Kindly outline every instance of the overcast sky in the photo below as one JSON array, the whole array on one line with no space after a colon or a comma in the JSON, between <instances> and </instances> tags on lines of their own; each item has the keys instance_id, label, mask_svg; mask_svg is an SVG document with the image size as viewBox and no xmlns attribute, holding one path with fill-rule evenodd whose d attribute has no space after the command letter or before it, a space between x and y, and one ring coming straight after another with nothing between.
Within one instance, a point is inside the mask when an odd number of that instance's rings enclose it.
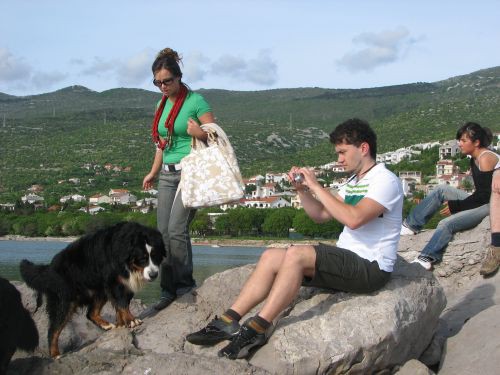
<instances>
[{"instance_id":1,"label":"overcast sky","mask_svg":"<svg viewBox=\"0 0 500 375\"><path fill-rule=\"evenodd\" d=\"M72 85L82 85L98 92L119 87L129 87L153 90L151 66L157 51L170 46L183 56L184 81L194 88L217 88L233 90L256 90L301 87L350 88L374 87L423 81L432 82L482 69L500 65L500 0L469 1L461 0L378 1L290 0L247 1L237 0L162 0L0 0L0 92L15 95L30 95L53 91Z\"/></svg>"}]
</instances>

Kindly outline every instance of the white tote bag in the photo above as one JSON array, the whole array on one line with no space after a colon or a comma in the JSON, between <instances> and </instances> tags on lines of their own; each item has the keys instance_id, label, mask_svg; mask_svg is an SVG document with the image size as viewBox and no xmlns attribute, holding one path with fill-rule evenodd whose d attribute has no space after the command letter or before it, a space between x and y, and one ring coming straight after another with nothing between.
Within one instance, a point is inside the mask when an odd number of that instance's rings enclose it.
<instances>
[{"instance_id":1,"label":"white tote bag","mask_svg":"<svg viewBox=\"0 0 500 375\"><path fill-rule=\"evenodd\" d=\"M225 133L218 125L211 123L200 126L208 133L207 144L193 138L191 153L181 160L181 180L179 186L182 196L182 200L185 207L199 208L219 205L241 199L244 195L244 186L234 151Z\"/></svg>"}]
</instances>

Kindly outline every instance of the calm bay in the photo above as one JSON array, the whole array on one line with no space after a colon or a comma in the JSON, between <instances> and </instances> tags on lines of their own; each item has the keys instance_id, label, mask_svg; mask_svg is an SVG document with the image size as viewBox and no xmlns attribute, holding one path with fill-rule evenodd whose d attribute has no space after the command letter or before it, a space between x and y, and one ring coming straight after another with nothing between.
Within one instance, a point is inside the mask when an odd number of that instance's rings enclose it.
<instances>
[{"instance_id":1,"label":"calm bay","mask_svg":"<svg viewBox=\"0 0 500 375\"><path fill-rule=\"evenodd\" d=\"M195 245L193 249L194 276L199 286L206 278L216 273L232 268L247 264L255 263L264 249L263 247L246 247L228 246L218 247ZM53 256L69 244L68 242L58 241L26 241L2 240L0 243L0 276L9 280L21 280L19 272L19 262L23 259L27 259L35 263L42 264L50 263ZM135 296L140 299L147 304L154 302L158 297L160 293L159 281L157 280L151 283L148 283L142 291Z\"/></svg>"}]
</instances>

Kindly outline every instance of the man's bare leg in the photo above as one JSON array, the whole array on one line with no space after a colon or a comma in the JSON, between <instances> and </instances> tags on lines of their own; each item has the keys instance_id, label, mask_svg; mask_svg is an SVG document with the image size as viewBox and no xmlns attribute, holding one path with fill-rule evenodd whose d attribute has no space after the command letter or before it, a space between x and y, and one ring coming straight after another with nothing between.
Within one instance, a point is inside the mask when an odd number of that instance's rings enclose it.
<instances>
[{"instance_id":1,"label":"man's bare leg","mask_svg":"<svg viewBox=\"0 0 500 375\"><path fill-rule=\"evenodd\" d=\"M310 277L314 277L316 258L316 253L313 246L291 246L287 251L278 273L275 279L268 297L262 309L258 315L270 323L273 320L288 306L291 304L297 295L302 283L304 276Z\"/></svg>"},{"instance_id":2,"label":"man's bare leg","mask_svg":"<svg viewBox=\"0 0 500 375\"><path fill-rule=\"evenodd\" d=\"M255 269L245 283L236 300L230 308L242 316L243 316L254 307L264 300L270 292L276 277L285 258L287 251L286 249L278 248L268 248L261 256Z\"/></svg>"}]
</instances>

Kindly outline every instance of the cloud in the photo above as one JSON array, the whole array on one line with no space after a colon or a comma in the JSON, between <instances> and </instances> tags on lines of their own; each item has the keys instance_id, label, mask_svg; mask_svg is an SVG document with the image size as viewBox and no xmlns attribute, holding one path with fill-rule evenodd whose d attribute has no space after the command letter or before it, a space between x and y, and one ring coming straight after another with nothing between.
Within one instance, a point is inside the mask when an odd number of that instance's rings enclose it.
<instances>
[{"instance_id":1,"label":"cloud","mask_svg":"<svg viewBox=\"0 0 500 375\"><path fill-rule=\"evenodd\" d=\"M249 81L262 85L271 85L277 82L277 67L276 63L272 60L267 51L260 51L259 55L256 59L250 60L248 65L249 67L246 73L246 75Z\"/></svg>"},{"instance_id":2,"label":"cloud","mask_svg":"<svg viewBox=\"0 0 500 375\"><path fill-rule=\"evenodd\" d=\"M16 81L25 80L31 76L32 72L32 67L29 65L23 62L23 60L12 55L8 49L4 48L0 48L0 82L13 83Z\"/></svg>"},{"instance_id":3,"label":"cloud","mask_svg":"<svg viewBox=\"0 0 500 375\"><path fill-rule=\"evenodd\" d=\"M70 64L85 67L81 69L80 74L87 76L100 77L106 76L110 78L116 79L119 85L126 86L141 86L150 76L151 63L153 59L154 52L148 48L129 57L127 60L113 59L106 60L96 56L88 65L83 59L75 58L71 59Z\"/></svg>"},{"instance_id":4,"label":"cloud","mask_svg":"<svg viewBox=\"0 0 500 375\"><path fill-rule=\"evenodd\" d=\"M247 60L241 57L229 55L222 56L211 65L211 73L222 76L226 76L234 79L247 81L256 84L265 86L274 84L277 80L277 66L270 56L270 52L266 50L261 50L256 58Z\"/></svg>"},{"instance_id":5,"label":"cloud","mask_svg":"<svg viewBox=\"0 0 500 375\"><path fill-rule=\"evenodd\" d=\"M151 65L153 60L151 56L152 52L148 50L144 50L131 57L124 63L118 66L117 70L118 78L118 82L123 85L128 86L134 86L141 85L147 78L151 76Z\"/></svg>"},{"instance_id":6,"label":"cloud","mask_svg":"<svg viewBox=\"0 0 500 375\"><path fill-rule=\"evenodd\" d=\"M402 26L394 30L389 30L378 33L362 33L353 38L353 42L357 44L363 44L367 47L345 54L337 63L339 66L343 67L352 72L367 71L371 71L377 67L397 61L407 48L408 48L417 41L413 38L410 38L410 34L408 30Z\"/></svg>"},{"instance_id":7,"label":"cloud","mask_svg":"<svg viewBox=\"0 0 500 375\"><path fill-rule=\"evenodd\" d=\"M35 87L39 89L46 89L58 83L63 81L67 78L67 74L56 72L49 72L51 73L43 72L35 72L32 77L32 82Z\"/></svg>"},{"instance_id":8,"label":"cloud","mask_svg":"<svg viewBox=\"0 0 500 375\"><path fill-rule=\"evenodd\" d=\"M91 63L90 66L82 70L81 73L86 76L101 75L105 73L113 72L116 69L118 62L110 60L111 61L106 61L98 57L94 57L94 59ZM74 61L78 61L78 59L71 59Z\"/></svg>"},{"instance_id":9,"label":"cloud","mask_svg":"<svg viewBox=\"0 0 500 375\"><path fill-rule=\"evenodd\" d=\"M205 78L208 71L210 60L200 52L196 51L189 53L184 59L183 57L183 62L186 61L186 63L183 68L183 80L187 82L194 82L201 81Z\"/></svg>"}]
</instances>

